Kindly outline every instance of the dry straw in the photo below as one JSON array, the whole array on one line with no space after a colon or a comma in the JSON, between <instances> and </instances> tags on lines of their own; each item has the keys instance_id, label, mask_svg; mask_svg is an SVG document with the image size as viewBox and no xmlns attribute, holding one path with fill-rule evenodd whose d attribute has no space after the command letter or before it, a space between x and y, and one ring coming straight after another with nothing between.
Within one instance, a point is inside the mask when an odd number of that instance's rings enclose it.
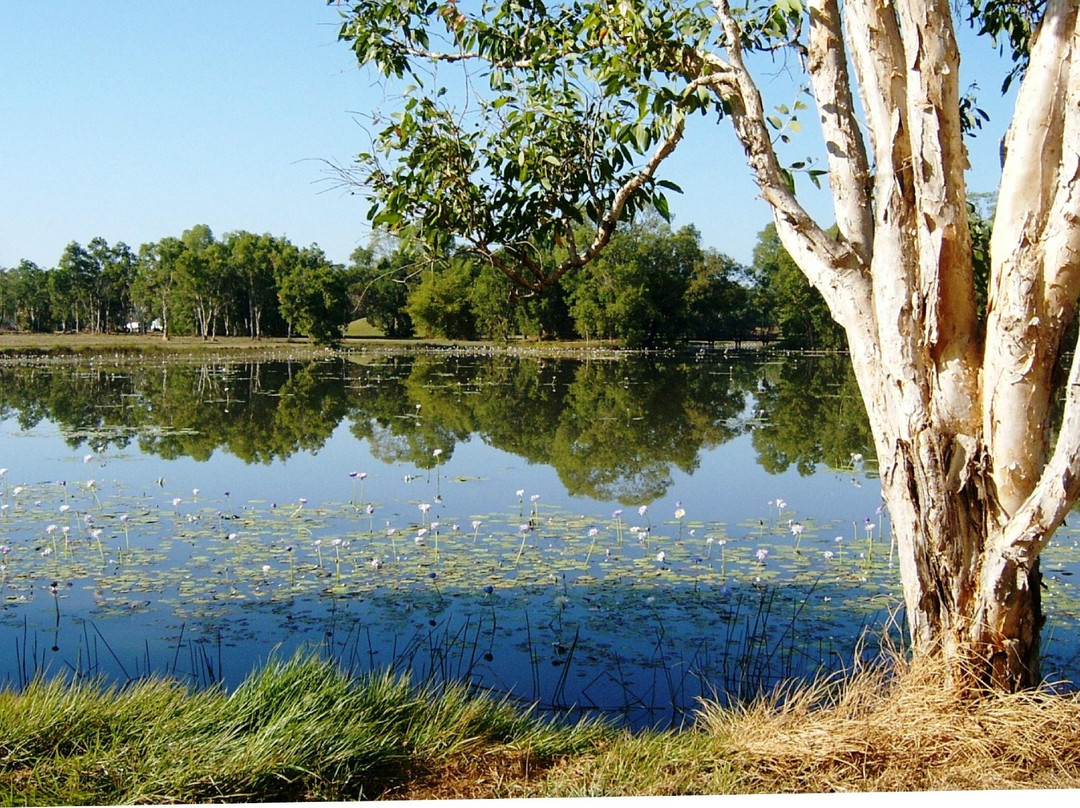
<instances>
[{"instance_id":1,"label":"dry straw","mask_svg":"<svg viewBox=\"0 0 1080 808\"><path fill-rule=\"evenodd\" d=\"M1080 696L1055 694L1051 688L1012 694L999 692L971 693L942 661L921 659L916 663L895 659L887 666L859 671L843 679L829 678L734 709L705 708L700 723L717 741L718 753L732 760L739 777L738 791L799 792L965 790L1024 788L1075 788L1080 786Z\"/></svg>"}]
</instances>

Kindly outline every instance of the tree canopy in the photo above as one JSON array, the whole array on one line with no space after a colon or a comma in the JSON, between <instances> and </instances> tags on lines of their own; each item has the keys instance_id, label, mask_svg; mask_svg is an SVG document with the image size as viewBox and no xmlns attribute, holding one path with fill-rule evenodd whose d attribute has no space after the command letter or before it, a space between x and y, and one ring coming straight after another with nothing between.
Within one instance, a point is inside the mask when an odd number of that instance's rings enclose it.
<instances>
[{"instance_id":1,"label":"tree canopy","mask_svg":"<svg viewBox=\"0 0 1080 808\"><path fill-rule=\"evenodd\" d=\"M371 192L373 223L392 228L411 226L436 250L468 250L534 293L598 258L611 242L619 221L649 207L667 213L663 164L681 146L689 116L703 113L731 126L773 218L777 237L843 329L873 433L884 497L897 538L907 618L916 651L943 654L976 680L1015 688L1038 680L1040 553L1080 493L1080 361L1073 359L1060 429L1050 420L1060 390L1054 373L1080 292L1080 0L978 0L961 15L948 0L768 0L735 7L727 0L584 0L547 5L540 0L503 0L468 6L448 0L360 0L345 10L340 34L360 60L404 87L404 104L380 122L371 148L344 177ZM1000 41L1015 65L1016 111L1003 145L998 203L985 256L972 249L964 135L983 118L961 86L957 24L969 22ZM815 108L767 109L756 73L766 55L801 73ZM784 162L781 146L815 118L826 148L817 162ZM835 221L815 220L796 192L798 176L829 184ZM979 275L986 277L986 309L977 309ZM461 84L446 81L452 65L465 68Z\"/></svg>"}]
</instances>

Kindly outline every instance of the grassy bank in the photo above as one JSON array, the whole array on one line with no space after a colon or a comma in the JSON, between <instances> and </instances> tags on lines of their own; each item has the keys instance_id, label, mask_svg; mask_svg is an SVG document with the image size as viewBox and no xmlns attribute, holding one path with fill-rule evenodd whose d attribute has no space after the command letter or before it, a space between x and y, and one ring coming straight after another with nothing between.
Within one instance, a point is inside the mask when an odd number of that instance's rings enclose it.
<instances>
[{"instance_id":1,"label":"grassy bank","mask_svg":"<svg viewBox=\"0 0 1080 808\"><path fill-rule=\"evenodd\" d=\"M7 805L115 804L180 802L545 797L1025 788L1075 788L1080 786L1080 700L1047 692L962 698L933 666L863 672L844 681L805 686L782 699L765 700L737 709L704 708L695 727L675 732L627 732L594 722L559 727L510 704L455 688L432 690L385 674L349 679L324 660L301 658L264 668L233 692L191 692L169 681L146 681L120 689L84 684L35 683L21 692L0 692L0 799Z\"/></svg>"},{"instance_id":2,"label":"grassy bank","mask_svg":"<svg viewBox=\"0 0 1080 808\"><path fill-rule=\"evenodd\" d=\"M277 338L220 337L205 340L194 336L171 337L168 341L154 334L68 334L1 331L0 336L0 360L27 358L76 358L151 357L163 355L192 357L211 356L300 359L337 353L348 353L378 350L495 350L550 356L581 355L611 355L625 352L611 344L581 341L565 342L523 340L498 343L440 339L387 339L369 329L355 329L347 334L336 349L316 345L304 337L291 339ZM680 350L698 350L684 345Z\"/></svg>"},{"instance_id":3,"label":"grassy bank","mask_svg":"<svg viewBox=\"0 0 1080 808\"><path fill-rule=\"evenodd\" d=\"M285 354L326 354L328 349L315 346L305 338L292 339L270 338L255 340L244 337L222 337L206 340L192 336L172 337L165 341L159 335L97 334L85 333L71 334L12 332L0 332L0 356L88 357L95 356L108 357L118 355L200 354L213 355L223 353L243 355ZM359 340L351 340L346 344L366 342Z\"/></svg>"}]
</instances>

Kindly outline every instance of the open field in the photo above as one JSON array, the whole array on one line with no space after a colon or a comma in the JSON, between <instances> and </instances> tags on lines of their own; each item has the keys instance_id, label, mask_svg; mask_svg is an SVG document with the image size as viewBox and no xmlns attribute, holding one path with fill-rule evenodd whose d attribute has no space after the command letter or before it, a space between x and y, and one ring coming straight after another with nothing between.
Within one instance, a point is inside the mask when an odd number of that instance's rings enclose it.
<instances>
[{"instance_id":1,"label":"open field","mask_svg":"<svg viewBox=\"0 0 1080 808\"><path fill-rule=\"evenodd\" d=\"M195 354L210 353L294 353L299 355L305 352L324 355L327 349L314 346L305 338L288 339L270 338L255 340L245 337L222 337L206 340L192 336L171 337L165 341L158 335L99 334L83 333L75 334L14 332L0 332L0 355L31 354L64 356L68 355L153 354L166 352Z\"/></svg>"}]
</instances>

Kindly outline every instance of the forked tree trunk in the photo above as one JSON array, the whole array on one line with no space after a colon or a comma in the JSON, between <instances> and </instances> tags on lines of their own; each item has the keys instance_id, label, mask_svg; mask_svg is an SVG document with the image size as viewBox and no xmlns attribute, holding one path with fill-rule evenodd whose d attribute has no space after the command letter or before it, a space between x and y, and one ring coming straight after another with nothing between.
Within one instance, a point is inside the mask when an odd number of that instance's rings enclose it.
<instances>
[{"instance_id":1,"label":"forked tree trunk","mask_svg":"<svg viewBox=\"0 0 1080 808\"><path fill-rule=\"evenodd\" d=\"M738 23L724 0L713 1L726 32L728 62L713 61L714 85L728 103L733 124L773 214L780 239L847 333L854 368L873 428L884 496L897 544L907 617L916 652L944 655L978 683L1014 689L1037 683L1041 613L1039 555L1080 491L1080 365L1073 361L1062 424L1051 453L1052 372L1080 290L1080 66L1077 0L1050 0L1018 97L1015 121L1010 132L991 249L991 278L984 332L976 313L963 172L966 164L959 114L959 59L948 0L845 0L842 18L838 0L808 0L810 25L808 69L829 154L829 176L840 239L831 238L797 203L773 148L761 98L742 60ZM865 145L855 107L850 62L861 94L869 140Z\"/></svg>"}]
</instances>

